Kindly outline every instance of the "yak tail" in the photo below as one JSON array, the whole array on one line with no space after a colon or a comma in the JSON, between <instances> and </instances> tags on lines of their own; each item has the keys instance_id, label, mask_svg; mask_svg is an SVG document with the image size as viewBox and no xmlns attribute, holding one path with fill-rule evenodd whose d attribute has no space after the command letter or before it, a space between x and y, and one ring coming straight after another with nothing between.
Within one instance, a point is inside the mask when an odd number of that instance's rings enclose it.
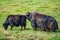
<instances>
[{"instance_id":1,"label":"yak tail","mask_svg":"<svg viewBox=\"0 0 60 40\"><path fill-rule=\"evenodd\" d=\"M58 29L58 24L56 20L55 21L55 29Z\"/></svg>"}]
</instances>

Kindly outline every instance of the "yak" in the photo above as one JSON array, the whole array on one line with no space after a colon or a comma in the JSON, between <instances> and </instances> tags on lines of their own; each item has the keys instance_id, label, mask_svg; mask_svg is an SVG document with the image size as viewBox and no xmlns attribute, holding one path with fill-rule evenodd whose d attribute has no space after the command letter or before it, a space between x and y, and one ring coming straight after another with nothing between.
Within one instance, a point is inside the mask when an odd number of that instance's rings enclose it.
<instances>
[{"instance_id":1,"label":"yak","mask_svg":"<svg viewBox=\"0 0 60 40\"><path fill-rule=\"evenodd\" d=\"M37 12L27 12L25 16L26 16L26 18L30 21L33 28L35 30L38 28L40 30L46 31L48 28L49 32L50 30L55 31L58 29L58 25L56 20L52 17L47 15L41 14Z\"/></svg>"},{"instance_id":2,"label":"yak","mask_svg":"<svg viewBox=\"0 0 60 40\"><path fill-rule=\"evenodd\" d=\"M13 27L16 26L21 26L21 31L24 26L24 29L26 29L26 17L23 15L9 15L6 19L4 23L3 24L4 29L7 30L7 29L10 24L11 28L11 31Z\"/></svg>"}]
</instances>

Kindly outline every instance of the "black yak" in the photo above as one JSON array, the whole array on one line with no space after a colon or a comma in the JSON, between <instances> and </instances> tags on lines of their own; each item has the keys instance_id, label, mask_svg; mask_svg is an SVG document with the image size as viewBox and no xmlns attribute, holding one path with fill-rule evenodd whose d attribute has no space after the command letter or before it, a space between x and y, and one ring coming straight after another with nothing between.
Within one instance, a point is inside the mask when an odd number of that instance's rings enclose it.
<instances>
[{"instance_id":1,"label":"black yak","mask_svg":"<svg viewBox=\"0 0 60 40\"><path fill-rule=\"evenodd\" d=\"M24 26L24 30L26 27L26 17L23 15L10 15L5 19L7 20L3 23L4 29L8 30L7 29L9 24L11 27L11 31L13 27L14 26L21 26L21 31Z\"/></svg>"},{"instance_id":2,"label":"black yak","mask_svg":"<svg viewBox=\"0 0 60 40\"><path fill-rule=\"evenodd\" d=\"M53 17L42 14L40 14L37 12L27 12L26 15L27 19L30 21L33 28L35 31L38 27L39 30L44 30L45 32L48 28L48 30L56 31L54 30L58 29L58 25L57 22Z\"/></svg>"}]
</instances>

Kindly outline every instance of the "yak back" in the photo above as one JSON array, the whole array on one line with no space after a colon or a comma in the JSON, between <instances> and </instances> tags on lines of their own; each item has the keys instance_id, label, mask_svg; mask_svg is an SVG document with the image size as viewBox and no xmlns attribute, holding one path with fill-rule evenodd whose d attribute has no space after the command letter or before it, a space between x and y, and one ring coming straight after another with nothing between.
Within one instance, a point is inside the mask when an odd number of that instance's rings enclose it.
<instances>
[{"instance_id":1,"label":"yak back","mask_svg":"<svg viewBox=\"0 0 60 40\"><path fill-rule=\"evenodd\" d=\"M25 23L26 19L27 18L23 15L9 15L6 19L6 23L8 20L9 23L12 22L12 24L16 26L23 25Z\"/></svg>"}]
</instances>

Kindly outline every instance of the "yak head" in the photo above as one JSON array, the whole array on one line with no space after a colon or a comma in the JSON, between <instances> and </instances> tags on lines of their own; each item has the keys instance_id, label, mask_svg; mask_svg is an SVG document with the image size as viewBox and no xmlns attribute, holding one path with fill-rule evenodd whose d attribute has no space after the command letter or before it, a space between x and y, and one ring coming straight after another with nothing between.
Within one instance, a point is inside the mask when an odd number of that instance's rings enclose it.
<instances>
[{"instance_id":1,"label":"yak head","mask_svg":"<svg viewBox=\"0 0 60 40\"><path fill-rule=\"evenodd\" d=\"M26 15L25 15L28 20L31 21L32 13L28 12L27 11Z\"/></svg>"},{"instance_id":2,"label":"yak head","mask_svg":"<svg viewBox=\"0 0 60 40\"><path fill-rule=\"evenodd\" d=\"M3 23L3 26L6 31L8 27L8 24L7 23Z\"/></svg>"}]
</instances>

